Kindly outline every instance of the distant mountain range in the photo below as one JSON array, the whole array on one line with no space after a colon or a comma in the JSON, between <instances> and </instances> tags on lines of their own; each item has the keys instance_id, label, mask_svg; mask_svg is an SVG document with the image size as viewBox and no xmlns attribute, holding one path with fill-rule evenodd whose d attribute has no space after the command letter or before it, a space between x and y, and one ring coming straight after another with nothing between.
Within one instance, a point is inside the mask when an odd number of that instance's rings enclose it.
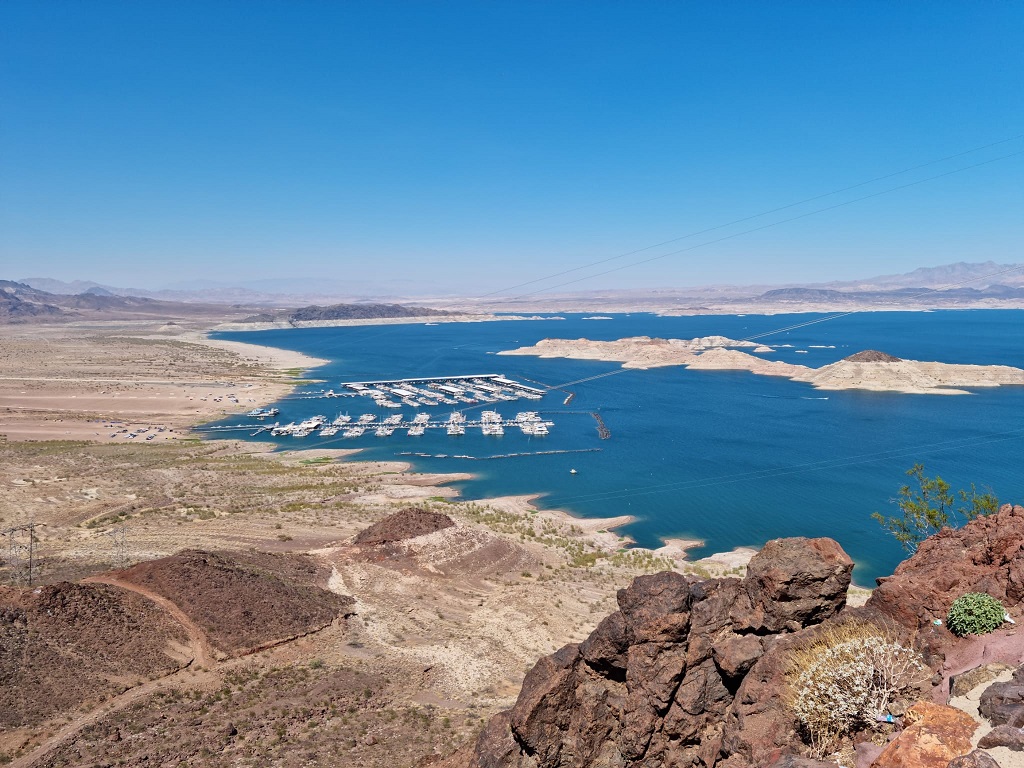
<instances>
[{"instance_id":1,"label":"distant mountain range","mask_svg":"<svg viewBox=\"0 0 1024 768\"><path fill-rule=\"evenodd\" d=\"M298 278L247 280L231 283L207 280L181 282L159 289L120 287L82 280L64 281L42 277L21 278L18 282L49 293L67 295L90 293L102 295L132 296L179 302L197 302L234 305L239 304L270 307L293 307L303 304L332 304L341 301L353 302L394 300L400 297L419 296L431 290L431 286L411 280L394 280L378 283L324 279L313 280Z\"/></svg>"},{"instance_id":2,"label":"distant mountain range","mask_svg":"<svg viewBox=\"0 0 1024 768\"><path fill-rule=\"evenodd\" d=\"M450 314L442 310L393 304L364 303L301 307L297 309L276 310L253 315L253 311L263 308L248 305L164 301L146 297L116 295L108 288L82 282L68 284L53 280L40 279L33 282L51 287L71 286L83 289L77 294L54 293L36 288L24 282L0 280L0 323L58 322L86 319L147 319L154 320L211 318L219 321L293 323L353 319L367 319L441 316Z\"/></svg>"},{"instance_id":3,"label":"distant mountain range","mask_svg":"<svg viewBox=\"0 0 1024 768\"><path fill-rule=\"evenodd\" d=\"M1016 301L1024 299L1024 264L1000 264L988 261L977 263L959 262L942 266L918 268L909 273L877 276L858 280L803 284L765 285L717 285L672 289L583 291L564 294L546 294L535 302L556 303L561 300L634 302L651 304L688 302L696 308L708 302L750 302L787 304L797 302L848 304L852 302L892 304L896 302L935 304L950 303L960 306L964 303L985 300ZM20 279L19 284L52 294L103 297L136 297L163 301L293 309L304 305L333 306L340 302L347 306L363 304L392 304L414 300L443 306L475 301L471 297L455 298L438 294L433 302L423 299L423 285L415 289L406 281L394 285L395 294L368 296L365 286L344 281L291 279L242 281L232 284L209 281L195 281L160 290L125 288L78 280L70 282L37 277ZM480 309L489 304L499 309L501 300L481 302Z\"/></svg>"}]
</instances>

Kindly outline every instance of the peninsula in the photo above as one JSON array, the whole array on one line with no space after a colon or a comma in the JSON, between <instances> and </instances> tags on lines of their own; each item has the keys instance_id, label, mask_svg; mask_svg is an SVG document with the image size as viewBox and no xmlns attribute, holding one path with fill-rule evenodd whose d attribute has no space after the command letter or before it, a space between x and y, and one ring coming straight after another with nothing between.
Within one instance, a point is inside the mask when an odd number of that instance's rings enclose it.
<instances>
[{"instance_id":1,"label":"peninsula","mask_svg":"<svg viewBox=\"0 0 1024 768\"><path fill-rule=\"evenodd\" d=\"M772 352L774 348L746 340L736 340L721 336L710 336L691 339L666 339L637 336L611 341L544 339L534 345L497 353L503 355L528 355L546 358L563 358L621 362L624 368L644 369L679 365L699 370L742 370L760 375L777 376L808 383L820 390L847 390L852 389L920 394L969 394L968 388L1024 385L1024 369L1000 365L973 365L905 360L873 350L863 351L818 369L801 365L758 358L755 353Z\"/></svg>"}]
</instances>

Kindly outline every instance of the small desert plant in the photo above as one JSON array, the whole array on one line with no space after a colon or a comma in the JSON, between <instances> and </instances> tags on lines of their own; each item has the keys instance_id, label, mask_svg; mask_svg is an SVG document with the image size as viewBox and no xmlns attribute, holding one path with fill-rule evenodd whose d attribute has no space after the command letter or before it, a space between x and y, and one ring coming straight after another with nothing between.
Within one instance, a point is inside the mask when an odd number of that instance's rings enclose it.
<instances>
[{"instance_id":1,"label":"small desert plant","mask_svg":"<svg viewBox=\"0 0 1024 768\"><path fill-rule=\"evenodd\" d=\"M966 593L954 601L947 615L947 625L951 632L959 636L987 634L997 628L1004 622L1005 610L1002 604L990 595L982 593Z\"/></svg>"},{"instance_id":2,"label":"small desert plant","mask_svg":"<svg viewBox=\"0 0 1024 768\"><path fill-rule=\"evenodd\" d=\"M921 679L926 670L917 652L903 646L888 632L870 623L850 621L823 628L809 644L792 652L787 680L788 703L800 724L813 751L821 758L833 751L841 737L858 729L875 725L877 717L884 715L893 697L905 692Z\"/></svg>"}]
</instances>

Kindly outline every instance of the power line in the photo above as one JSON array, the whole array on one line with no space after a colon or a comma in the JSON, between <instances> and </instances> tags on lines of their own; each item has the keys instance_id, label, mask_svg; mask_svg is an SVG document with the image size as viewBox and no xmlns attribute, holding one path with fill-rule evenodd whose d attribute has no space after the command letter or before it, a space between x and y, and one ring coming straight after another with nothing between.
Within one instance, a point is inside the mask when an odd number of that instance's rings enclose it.
<instances>
[{"instance_id":1,"label":"power line","mask_svg":"<svg viewBox=\"0 0 1024 768\"><path fill-rule=\"evenodd\" d=\"M932 176L917 180L787 218L724 236L688 247L645 259L590 275L578 278L501 300L508 302L515 301L552 290L610 274L633 268L672 256L678 255L791 222L912 187L996 162L1024 154L1022 150Z\"/></svg>"},{"instance_id":2,"label":"power line","mask_svg":"<svg viewBox=\"0 0 1024 768\"><path fill-rule=\"evenodd\" d=\"M794 202L693 232L652 245L640 248L610 257L490 292L477 297L478 300L583 270L677 242L756 219L765 216L856 189L970 154L1024 138L1024 133L1014 136L893 172L825 193L816 195Z\"/></svg>"},{"instance_id":3,"label":"power line","mask_svg":"<svg viewBox=\"0 0 1024 768\"><path fill-rule=\"evenodd\" d=\"M749 335L737 341L752 341L781 333L861 313L865 310L857 309L774 329L757 334ZM1012 272L1024 270L1024 265L1018 265L1000 271L978 276L953 284L948 285L936 290L947 290ZM575 385L619 374L631 369L621 368L582 379L564 383L548 388L553 389ZM934 291L923 291L904 298L908 300L928 295Z\"/></svg>"},{"instance_id":4,"label":"power line","mask_svg":"<svg viewBox=\"0 0 1024 768\"><path fill-rule=\"evenodd\" d=\"M1024 430L1015 430L1009 432L993 433L979 436L925 444L869 454L754 471L701 479L643 486L579 496L567 497L554 496L547 500L561 505L567 502L590 502L607 499L627 497L701 488L746 481L759 480L823 470L831 470L909 456L963 449L1001 441L1024 437Z\"/></svg>"}]
</instances>

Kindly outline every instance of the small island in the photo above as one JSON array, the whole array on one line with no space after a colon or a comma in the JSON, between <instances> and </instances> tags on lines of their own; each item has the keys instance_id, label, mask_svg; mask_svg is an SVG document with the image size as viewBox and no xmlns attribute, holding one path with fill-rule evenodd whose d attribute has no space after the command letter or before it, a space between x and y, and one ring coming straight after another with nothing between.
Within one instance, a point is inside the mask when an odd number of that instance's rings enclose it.
<instances>
[{"instance_id":1,"label":"small island","mask_svg":"<svg viewBox=\"0 0 1024 768\"><path fill-rule=\"evenodd\" d=\"M762 359L742 350L749 349L755 353L771 352L773 348L750 341L735 340L722 336L712 336L689 339L666 339L638 336L611 341L544 339L535 345L497 353L504 355L528 355L550 358L582 359L621 362L623 368L643 369L679 365L699 370L744 370L760 375L777 376L808 383L820 390L849 390L853 389L918 394L970 394L967 388L994 387L1012 385L1024 386L1024 370L1005 365L974 365L906 360L873 350L866 350L817 369L797 364Z\"/></svg>"}]
</instances>

